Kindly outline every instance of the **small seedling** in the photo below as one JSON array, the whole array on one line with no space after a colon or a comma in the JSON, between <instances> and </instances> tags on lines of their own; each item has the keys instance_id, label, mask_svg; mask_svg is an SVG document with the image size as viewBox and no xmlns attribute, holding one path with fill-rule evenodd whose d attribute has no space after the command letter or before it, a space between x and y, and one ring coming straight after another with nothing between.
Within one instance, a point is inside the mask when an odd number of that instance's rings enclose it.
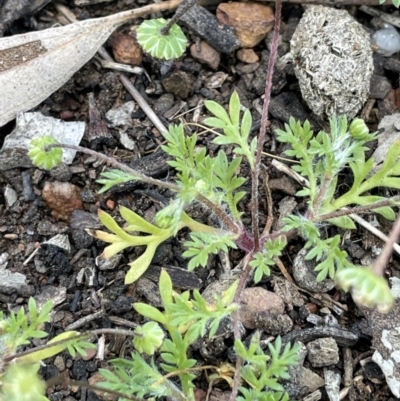
<instances>
[{"instance_id":1,"label":"small seedling","mask_svg":"<svg viewBox=\"0 0 400 401\"><path fill-rule=\"evenodd\" d=\"M7 318L0 311L0 344L1 360L0 373L1 377L0 390L0 399L10 401L49 401L45 394L46 387L45 383L38 373L40 366L40 361L58 354L67 349L73 357L78 353L85 356L87 349L94 348L94 344L87 341L88 335L82 335L74 331L65 332L55 337L44 346L35 348L18 354L17 350L20 346L29 344L32 338L41 339L47 336L46 332L42 330L42 325L50 320L50 314L52 307L52 302L48 301L39 312L35 300L31 297L28 303L28 315L22 307L17 313L11 312Z\"/></svg>"},{"instance_id":2,"label":"small seedling","mask_svg":"<svg viewBox=\"0 0 400 401\"><path fill-rule=\"evenodd\" d=\"M169 397L176 401L195 401L194 388L195 372L207 370L213 371L216 377L225 377L229 381L225 362L219 366L198 366L196 360L188 357L191 345L201 337L207 334L211 337L216 333L221 320L230 316L237 306L233 303L237 282L227 290L221 299L216 299L214 305L208 305L198 291L194 291L192 299L188 291L181 294L174 293L169 275L163 270L160 276L159 286L164 312L160 312L157 308L143 303L137 303L133 305L136 311L151 321L141 327L140 336L135 337L133 344L136 350L131 356L132 360L118 359L111 361L112 370L100 369L106 381L100 385L108 389L140 397ZM260 345L260 336L258 332L253 335L248 350L240 340L236 340L234 348L238 355L246 361L241 373L243 379L252 389L243 386L240 390L243 396L237 400L254 400L259 399L286 400L282 386L278 383L278 379L289 379L287 368L298 363L298 347L283 346L279 337L274 344L269 345L270 356L265 354ZM154 360L149 361L141 356L142 352L152 357L158 348L162 361L158 367ZM158 324L162 325L170 337L165 338L164 332ZM179 378L180 386L170 379Z\"/></svg>"}]
</instances>

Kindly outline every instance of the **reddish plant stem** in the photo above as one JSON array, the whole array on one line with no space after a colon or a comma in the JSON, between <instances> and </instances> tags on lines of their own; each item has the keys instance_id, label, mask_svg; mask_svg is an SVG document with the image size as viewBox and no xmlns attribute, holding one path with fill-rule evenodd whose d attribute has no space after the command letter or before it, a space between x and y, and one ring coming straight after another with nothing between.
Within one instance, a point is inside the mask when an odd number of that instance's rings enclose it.
<instances>
[{"instance_id":1,"label":"reddish plant stem","mask_svg":"<svg viewBox=\"0 0 400 401\"><path fill-rule=\"evenodd\" d=\"M398 238L400 234L400 212L397 217L396 221L389 236L388 240L385 245L382 252L376 261L373 266L373 270L376 275L381 276L383 275L386 266L392 253L394 244Z\"/></svg>"},{"instance_id":2,"label":"reddish plant stem","mask_svg":"<svg viewBox=\"0 0 400 401\"><path fill-rule=\"evenodd\" d=\"M252 179L252 199L251 204L252 226L254 241L254 251L247 254L244 265L244 270L240 278L239 284L235 294L234 302L238 303L249 276L252 269L249 264L255 252L259 251L260 247L259 227L259 223L258 219L259 213L258 187L262 152L265 141L269 106L271 97L273 70L277 54L281 19L281 0L276 0L275 11L275 23L270 55L269 59L267 76L260 132L258 139L256 160L254 168L251 173ZM237 396L240 384L242 359L237 355L236 367L233 382L232 390L229 401L235 401ZM239 320L238 311L233 315L234 323L234 332L235 340L240 340Z\"/></svg>"},{"instance_id":3,"label":"reddish plant stem","mask_svg":"<svg viewBox=\"0 0 400 401\"><path fill-rule=\"evenodd\" d=\"M252 179L252 199L251 204L252 224L252 228L254 240L254 249L256 252L260 249L259 236L259 211L258 188L262 153L266 135L266 128L268 120L268 113L271 96L272 86L272 82L274 66L277 54L278 45L281 20L281 9L282 7L281 0L277 0L275 7L275 18L274 31L268 65L267 77L265 91L265 95L262 114L260 131L258 139L256 160L254 168L251 173Z\"/></svg>"}]
</instances>

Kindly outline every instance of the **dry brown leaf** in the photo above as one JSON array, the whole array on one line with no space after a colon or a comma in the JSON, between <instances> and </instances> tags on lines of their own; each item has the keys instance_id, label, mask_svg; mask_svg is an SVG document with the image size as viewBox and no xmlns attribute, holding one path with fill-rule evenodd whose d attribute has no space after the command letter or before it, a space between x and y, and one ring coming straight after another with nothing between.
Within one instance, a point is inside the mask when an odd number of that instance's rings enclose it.
<instances>
[{"instance_id":1,"label":"dry brown leaf","mask_svg":"<svg viewBox=\"0 0 400 401\"><path fill-rule=\"evenodd\" d=\"M0 103L0 127L15 118L17 114L31 109L39 104L68 81L70 77L92 58L100 47L117 27L135 18L156 12L176 8L182 0L172 0L162 3L154 4L120 13L107 17L82 21L62 27L49 29L0 39L0 86L1 90Z\"/></svg>"}]
</instances>

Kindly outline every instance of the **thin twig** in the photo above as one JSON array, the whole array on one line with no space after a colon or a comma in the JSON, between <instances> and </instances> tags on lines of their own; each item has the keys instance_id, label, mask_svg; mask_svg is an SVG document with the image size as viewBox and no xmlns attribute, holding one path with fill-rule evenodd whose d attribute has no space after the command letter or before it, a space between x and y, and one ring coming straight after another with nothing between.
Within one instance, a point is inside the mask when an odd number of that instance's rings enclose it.
<instances>
[{"instance_id":1,"label":"thin twig","mask_svg":"<svg viewBox=\"0 0 400 401\"><path fill-rule=\"evenodd\" d=\"M352 5L367 5L376 6L381 5L379 0L281 0L282 2L287 3L307 4L322 5L329 6ZM387 0L384 5L392 5L392 0ZM277 2L277 0L269 0L273 2Z\"/></svg>"},{"instance_id":2,"label":"thin twig","mask_svg":"<svg viewBox=\"0 0 400 401\"><path fill-rule=\"evenodd\" d=\"M367 221L355 214L353 214L348 217L350 217L359 224L386 243L388 243L387 242L389 238L383 232L379 230ZM400 247L396 242L393 246L393 248L400 256Z\"/></svg>"},{"instance_id":3,"label":"thin twig","mask_svg":"<svg viewBox=\"0 0 400 401\"><path fill-rule=\"evenodd\" d=\"M273 260L278 267L285 278L293 284L295 284L295 282L294 280L289 273L283 263L279 257L275 257Z\"/></svg>"},{"instance_id":4,"label":"thin twig","mask_svg":"<svg viewBox=\"0 0 400 401\"><path fill-rule=\"evenodd\" d=\"M400 28L400 18L390 14L385 13L380 10L366 6L367 5L362 5L360 8L361 11L365 12L365 13L374 17L378 17L382 19L382 21L386 22L392 25Z\"/></svg>"},{"instance_id":5,"label":"thin twig","mask_svg":"<svg viewBox=\"0 0 400 401\"><path fill-rule=\"evenodd\" d=\"M100 153L91 149L85 148L85 147L67 144L52 144L46 146L46 150L59 147L62 148L70 149L93 156L101 160L110 166L115 167L128 173L136 177L136 179L155 185L175 191L179 191L180 189L178 185L155 179L139 172L136 170L131 168L125 164L120 162L113 158Z\"/></svg>"}]
</instances>

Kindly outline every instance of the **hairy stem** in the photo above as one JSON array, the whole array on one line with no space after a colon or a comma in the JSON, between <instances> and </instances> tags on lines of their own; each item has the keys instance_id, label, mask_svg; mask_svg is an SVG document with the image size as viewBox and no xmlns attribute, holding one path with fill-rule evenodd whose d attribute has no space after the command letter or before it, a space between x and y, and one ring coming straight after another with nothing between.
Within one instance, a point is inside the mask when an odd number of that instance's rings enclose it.
<instances>
[{"instance_id":1,"label":"hairy stem","mask_svg":"<svg viewBox=\"0 0 400 401\"><path fill-rule=\"evenodd\" d=\"M246 285L247 280L252 269L249 263L253 257L253 253L251 252L246 255L244 262L244 270L240 278L233 302L239 304L240 298L243 291ZM240 382L241 384L241 374L242 358L238 355L236 355L236 359L235 372L234 376L233 381L232 391L230 395L229 401L235 401L238 393ZM233 314L234 336L235 340L241 340L239 322L239 310L236 310Z\"/></svg>"},{"instance_id":2,"label":"hairy stem","mask_svg":"<svg viewBox=\"0 0 400 401\"><path fill-rule=\"evenodd\" d=\"M208 199L202 195L198 193L196 196L197 199L215 213L220 220L225 226L228 229L233 233L238 234L240 233L240 228L229 216L222 208L217 205L216 205Z\"/></svg>"},{"instance_id":3,"label":"hairy stem","mask_svg":"<svg viewBox=\"0 0 400 401\"><path fill-rule=\"evenodd\" d=\"M99 159L108 165L119 169L131 174L137 178L138 180L142 181L165 188L175 191L179 191L180 189L178 185L172 183L168 183L160 180L149 177L133 169L111 157L105 155L93 150L80 146L65 144L53 144L45 146L46 151L56 147L70 149L93 156Z\"/></svg>"},{"instance_id":4,"label":"hairy stem","mask_svg":"<svg viewBox=\"0 0 400 401\"><path fill-rule=\"evenodd\" d=\"M261 122L260 132L258 137L256 161L255 166L251 173L252 177L252 197L251 204L252 224L252 228L254 240L254 250L257 251L260 249L259 236L259 221L258 217L259 213L259 201L258 199L259 195L258 190L261 159L266 133L266 128L268 120L268 113L271 96L273 72L275 61L276 61L278 45L281 20L281 0L277 0L275 8L275 20L274 31L269 59L264 101Z\"/></svg>"},{"instance_id":5,"label":"hairy stem","mask_svg":"<svg viewBox=\"0 0 400 401\"><path fill-rule=\"evenodd\" d=\"M199 0L184 0L179 6L176 11L174 15L168 22L166 26L159 31L163 35L168 35L171 28L173 24L177 22L189 9L199 2Z\"/></svg>"},{"instance_id":6,"label":"hairy stem","mask_svg":"<svg viewBox=\"0 0 400 401\"><path fill-rule=\"evenodd\" d=\"M400 214L399 212L395 223L383 250L374 264L372 269L377 276L382 276L385 268L388 262L393 250L393 246L398 238L400 234Z\"/></svg>"},{"instance_id":7,"label":"hairy stem","mask_svg":"<svg viewBox=\"0 0 400 401\"><path fill-rule=\"evenodd\" d=\"M80 146L59 143L45 146L45 152L53 148L63 148L70 149L93 156L101 160L109 166L117 168L135 176L137 180L161 187L169 189L175 192L179 192L181 188L176 184L167 182L152 178L133 169L111 157L105 155L96 151ZM215 204L199 193L195 197L208 208L214 212L227 228L232 232L236 234L240 233L240 228L226 213L221 207Z\"/></svg>"},{"instance_id":8,"label":"hairy stem","mask_svg":"<svg viewBox=\"0 0 400 401\"><path fill-rule=\"evenodd\" d=\"M317 216L315 216L314 221L323 221L342 216L353 214L359 214L365 212L371 211L378 208L388 206L399 206L395 204L400 202L400 196L396 196L391 198L376 202L371 204L345 209L336 210L336 211L324 214Z\"/></svg>"},{"instance_id":9,"label":"hairy stem","mask_svg":"<svg viewBox=\"0 0 400 401\"><path fill-rule=\"evenodd\" d=\"M325 199L326 192L327 192L332 182L333 176L329 173L325 174L325 175L319 190L317 196L313 205L311 206L313 210L312 211L314 217L318 212L322 204Z\"/></svg>"}]
</instances>

